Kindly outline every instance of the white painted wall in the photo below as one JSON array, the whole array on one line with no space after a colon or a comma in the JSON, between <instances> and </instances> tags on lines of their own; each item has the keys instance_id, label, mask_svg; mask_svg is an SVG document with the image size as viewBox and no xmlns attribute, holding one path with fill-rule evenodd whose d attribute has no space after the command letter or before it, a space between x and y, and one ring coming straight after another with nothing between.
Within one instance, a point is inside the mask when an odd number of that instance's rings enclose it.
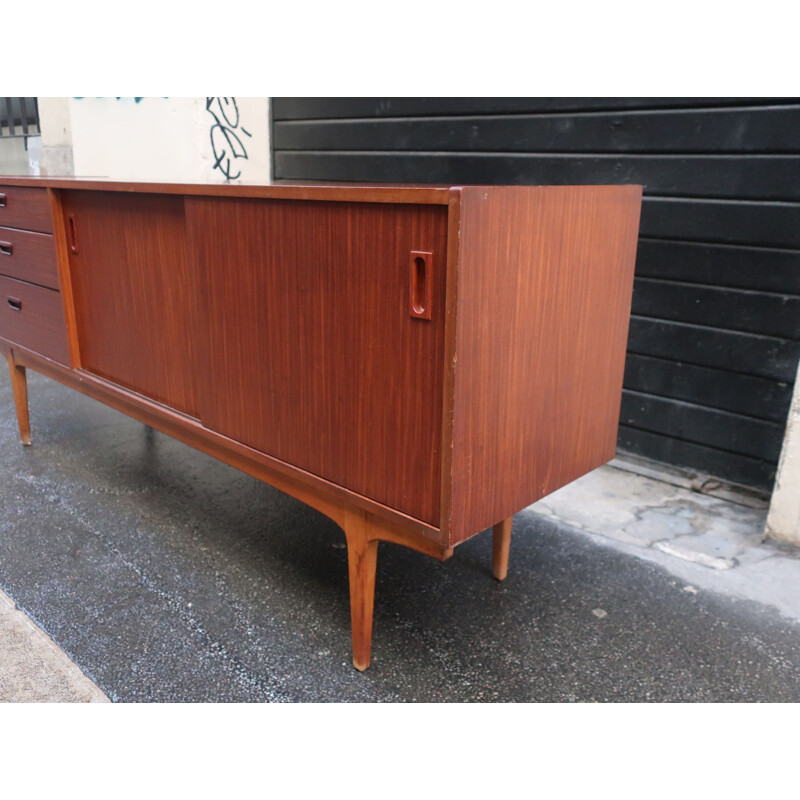
<instances>
[{"instance_id":1,"label":"white painted wall","mask_svg":"<svg viewBox=\"0 0 800 800\"><path fill-rule=\"evenodd\" d=\"M62 176L69 176L74 174L73 161L70 98L56 98L38 97L38 104L42 145L40 160L41 175Z\"/></svg>"},{"instance_id":2,"label":"white painted wall","mask_svg":"<svg viewBox=\"0 0 800 800\"><path fill-rule=\"evenodd\" d=\"M767 521L767 534L774 538L800 546L800 367L799 367L783 445Z\"/></svg>"},{"instance_id":3,"label":"white painted wall","mask_svg":"<svg viewBox=\"0 0 800 800\"><path fill-rule=\"evenodd\" d=\"M228 179L244 182L267 182L270 178L269 108L267 98L39 98L44 148L43 169L49 174L68 174L71 166L76 176L142 181L177 182L224 182Z\"/></svg>"},{"instance_id":4,"label":"white painted wall","mask_svg":"<svg viewBox=\"0 0 800 800\"><path fill-rule=\"evenodd\" d=\"M0 140L0 175L23 175L36 174L31 171L29 161L29 155L22 138L16 138L2 137Z\"/></svg>"},{"instance_id":5,"label":"white painted wall","mask_svg":"<svg viewBox=\"0 0 800 800\"><path fill-rule=\"evenodd\" d=\"M40 172L40 157L42 146L42 140L40 134L26 137L18 136L0 136L0 175L38 176Z\"/></svg>"}]
</instances>

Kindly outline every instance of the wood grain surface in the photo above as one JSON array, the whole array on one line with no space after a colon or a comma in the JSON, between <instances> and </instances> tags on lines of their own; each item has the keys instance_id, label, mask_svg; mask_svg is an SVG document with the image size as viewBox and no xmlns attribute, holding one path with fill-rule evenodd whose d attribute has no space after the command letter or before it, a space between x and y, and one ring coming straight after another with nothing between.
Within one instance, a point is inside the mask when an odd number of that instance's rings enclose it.
<instances>
[{"instance_id":1,"label":"wood grain surface","mask_svg":"<svg viewBox=\"0 0 800 800\"><path fill-rule=\"evenodd\" d=\"M52 233L53 225L50 204L45 188L33 188L29 186L31 179L23 179L26 185L20 186L14 186L15 180L2 178L3 182L0 186L0 226L47 233Z\"/></svg>"},{"instance_id":2,"label":"wood grain surface","mask_svg":"<svg viewBox=\"0 0 800 800\"><path fill-rule=\"evenodd\" d=\"M6 277L0 277L0 337L10 342L22 345L46 357L64 364L69 364L69 352L64 315L60 294L56 291Z\"/></svg>"},{"instance_id":3,"label":"wood grain surface","mask_svg":"<svg viewBox=\"0 0 800 800\"><path fill-rule=\"evenodd\" d=\"M182 197L104 192L75 192L62 193L63 214L73 217L79 251L68 253L81 363L85 369L185 413L196 416L198 404L196 392L197 289L194 269L187 260L183 204Z\"/></svg>"},{"instance_id":4,"label":"wood grain surface","mask_svg":"<svg viewBox=\"0 0 800 800\"><path fill-rule=\"evenodd\" d=\"M505 580L507 576L508 570L513 519L514 518L510 517L494 525L493 530L493 577L499 581Z\"/></svg>"},{"instance_id":5,"label":"wood grain surface","mask_svg":"<svg viewBox=\"0 0 800 800\"><path fill-rule=\"evenodd\" d=\"M198 182L192 183L166 183L123 181L108 179L69 177L34 177L0 176L0 192L5 192L5 187L38 187L34 191L40 191L45 188L111 191L128 194L155 193L163 195L198 196L217 196L247 198L311 200L353 202L432 204L448 205L450 184L417 183L296 181L278 181L270 183L237 183L211 184Z\"/></svg>"},{"instance_id":6,"label":"wood grain surface","mask_svg":"<svg viewBox=\"0 0 800 800\"><path fill-rule=\"evenodd\" d=\"M0 274L37 284L49 288L58 290L59 286L54 240L52 235L10 228L0 227Z\"/></svg>"},{"instance_id":7,"label":"wood grain surface","mask_svg":"<svg viewBox=\"0 0 800 800\"><path fill-rule=\"evenodd\" d=\"M463 187L462 192L454 402L451 545L493 525L613 457L615 451L632 286L641 192L640 187Z\"/></svg>"},{"instance_id":8,"label":"wood grain surface","mask_svg":"<svg viewBox=\"0 0 800 800\"><path fill-rule=\"evenodd\" d=\"M445 280L445 265L447 209L430 206L186 198L189 238L203 287L202 318L210 321L201 347L208 353L206 385L201 394L200 417L209 428L435 526L439 525L439 506ZM431 320L413 319L409 313L409 261L411 251L433 252L431 275Z\"/></svg>"},{"instance_id":9,"label":"wood grain surface","mask_svg":"<svg viewBox=\"0 0 800 800\"><path fill-rule=\"evenodd\" d=\"M67 239L67 221L64 214L61 195L57 190L47 189L50 201L54 224L54 233L53 237L57 256L58 280L65 316L70 353L70 362L73 369L81 366L77 324L75 313L75 306L69 260L69 245Z\"/></svg>"},{"instance_id":10,"label":"wood grain surface","mask_svg":"<svg viewBox=\"0 0 800 800\"><path fill-rule=\"evenodd\" d=\"M343 514L359 509L367 513L371 537L409 547L432 557L444 560L452 556L452 550L442 543L439 529L343 488L208 429L195 419L82 370L68 368L25 348L7 344L0 338L0 350L15 364L29 368L60 382L180 441L255 477L315 508L343 527L347 524Z\"/></svg>"},{"instance_id":11,"label":"wood grain surface","mask_svg":"<svg viewBox=\"0 0 800 800\"><path fill-rule=\"evenodd\" d=\"M8 363L21 443L26 446L31 444L26 370L24 366L15 363L11 349L3 350Z\"/></svg>"}]
</instances>

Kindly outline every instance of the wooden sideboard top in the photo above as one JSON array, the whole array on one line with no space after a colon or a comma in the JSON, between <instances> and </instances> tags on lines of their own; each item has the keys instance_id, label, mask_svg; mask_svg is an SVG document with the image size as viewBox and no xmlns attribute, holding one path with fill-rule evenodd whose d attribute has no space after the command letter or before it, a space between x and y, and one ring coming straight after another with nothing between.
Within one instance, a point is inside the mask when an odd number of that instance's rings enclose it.
<instances>
[{"instance_id":1,"label":"wooden sideboard top","mask_svg":"<svg viewBox=\"0 0 800 800\"><path fill-rule=\"evenodd\" d=\"M89 177L64 177L0 176L0 185L49 188L189 195L311 200L376 202L385 203L448 204L452 188L459 188L446 185L304 182L236 183L215 184L199 182L185 183L168 183L137 181L126 181Z\"/></svg>"},{"instance_id":2,"label":"wooden sideboard top","mask_svg":"<svg viewBox=\"0 0 800 800\"><path fill-rule=\"evenodd\" d=\"M499 188L468 185L318 182L304 181L281 181L265 183L249 183L241 182L218 184L200 182L182 183L170 183L143 181L125 181L98 177L14 176L0 176L0 185L66 189L82 189L86 190L252 198L393 203L406 203L448 205L453 193L465 188ZM508 189L526 191L536 187L525 185Z\"/></svg>"}]
</instances>

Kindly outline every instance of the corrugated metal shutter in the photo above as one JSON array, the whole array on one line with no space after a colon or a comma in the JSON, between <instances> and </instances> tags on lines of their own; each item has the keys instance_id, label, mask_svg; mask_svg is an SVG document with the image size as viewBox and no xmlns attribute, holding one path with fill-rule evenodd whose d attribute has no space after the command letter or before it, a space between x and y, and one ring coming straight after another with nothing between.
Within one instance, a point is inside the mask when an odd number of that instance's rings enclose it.
<instances>
[{"instance_id":1,"label":"corrugated metal shutter","mask_svg":"<svg viewBox=\"0 0 800 800\"><path fill-rule=\"evenodd\" d=\"M0 137L23 138L40 135L40 130L38 112L38 100L34 97L19 97L15 98L0 97Z\"/></svg>"},{"instance_id":2,"label":"corrugated metal shutter","mask_svg":"<svg viewBox=\"0 0 800 800\"><path fill-rule=\"evenodd\" d=\"M800 107L799 99L729 98L278 98L273 101L273 154L275 179L523 184L642 183L645 190L619 445L623 449L762 489L772 486L800 350Z\"/></svg>"}]
</instances>

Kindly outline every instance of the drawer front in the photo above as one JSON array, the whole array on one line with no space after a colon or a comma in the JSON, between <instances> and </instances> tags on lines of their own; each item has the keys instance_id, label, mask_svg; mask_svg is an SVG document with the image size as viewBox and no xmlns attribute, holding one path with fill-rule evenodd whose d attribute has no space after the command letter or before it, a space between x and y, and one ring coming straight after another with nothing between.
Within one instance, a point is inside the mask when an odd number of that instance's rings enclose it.
<instances>
[{"instance_id":1,"label":"drawer front","mask_svg":"<svg viewBox=\"0 0 800 800\"><path fill-rule=\"evenodd\" d=\"M49 289L5 277L0 277L0 337L10 342L24 347L53 360L66 365L70 364L69 349L64 312L60 293Z\"/></svg>"},{"instance_id":2,"label":"drawer front","mask_svg":"<svg viewBox=\"0 0 800 800\"><path fill-rule=\"evenodd\" d=\"M0 275L19 279L57 290L59 288L54 240L53 235L0 227Z\"/></svg>"},{"instance_id":3,"label":"drawer front","mask_svg":"<svg viewBox=\"0 0 800 800\"><path fill-rule=\"evenodd\" d=\"M8 186L0 186L0 226L8 227L47 233L53 233L53 226L51 208L46 189Z\"/></svg>"}]
</instances>

